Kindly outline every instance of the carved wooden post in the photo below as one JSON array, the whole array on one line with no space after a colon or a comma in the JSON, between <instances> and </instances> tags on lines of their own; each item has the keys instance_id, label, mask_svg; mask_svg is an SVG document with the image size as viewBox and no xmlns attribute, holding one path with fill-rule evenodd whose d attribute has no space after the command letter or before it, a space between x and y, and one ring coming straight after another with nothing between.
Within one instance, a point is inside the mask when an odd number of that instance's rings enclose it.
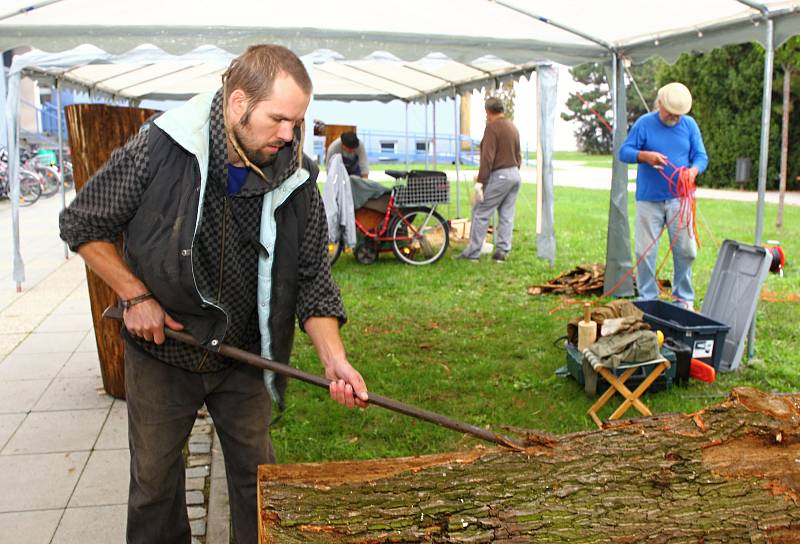
<instances>
[{"instance_id":1,"label":"carved wooden post","mask_svg":"<svg viewBox=\"0 0 800 544\"><path fill-rule=\"evenodd\" d=\"M77 104L65 107L76 190L79 191L95 172L110 158L112 151L126 142L156 110L112 106L100 104ZM119 332L119 323L101 318L105 307L118 303L116 294L87 266L86 273L96 340L104 387L107 393L117 398L125 398L124 377L123 344ZM122 242L120 238L118 245L121 254Z\"/></svg>"}]
</instances>

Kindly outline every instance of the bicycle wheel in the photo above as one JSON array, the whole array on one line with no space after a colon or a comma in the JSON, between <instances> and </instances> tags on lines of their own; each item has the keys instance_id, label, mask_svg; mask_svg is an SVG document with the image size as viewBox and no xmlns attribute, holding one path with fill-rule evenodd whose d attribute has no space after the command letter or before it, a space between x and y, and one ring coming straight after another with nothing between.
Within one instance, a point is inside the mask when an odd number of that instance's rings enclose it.
<instances>
[{"instance_id":1,"label":"bicycle wheel","mask_svg":"<svg viewBox=\"0 0 800 544\"><path fill-rule=\"evenodd\" d=\"M333 266L336 262L341 254L343 250L343 244L341 239L336 242L328 242L327 247L327 255L330 265Z\"/></svg>"},{"instance_id":2,"label":"bicycle wheel","mask_svg":"<svg viewBox=\"0 0 800 544\"><path fill-rule=\"evenodd\" d=\"M66 190L69 190L73 188L74 184L73 167L71 162L65 159L63 166L63 174L62 176L64 184Z\"/></svg>"},{"instance_id":3,"label":"bicycle wheel","mask_svg":"<svg viewBox=\"0 0 800 544\"><path fill-rule=\"evenodd\" d=\"M396 257L402 262L414 265L427 265L435 262L443 256L449 245L449 225L438 212L427 208L413 208L400 211L400 215L394 217L389 228L389 233L392 240L392 249Z\"/></svg>"},{"instance_id":4,"label":"bicycle wheel","mask_svg":"<svg viewBox=\"0 0 800 544\"><path fill-rule=\"evenodd\" d=\"M26 170L21 170L19 176L20 189L19 200L19 206L29 206L36 202L40 197L42 193L42 187L40 177L34 173Z\"/></svg>"},{"instance_id":5,"label":"bicycle wheel","mask_svg":"<svg viewBox=\"0 0 800 544\"><path fill-rule=\"evenodd\" d=\"M42 177L42 188L41 197L48 197L55 194L59 191L61 182L61 176L56 168L48 166L40 166L35 170Z\"/></svg>"}]
</instances>

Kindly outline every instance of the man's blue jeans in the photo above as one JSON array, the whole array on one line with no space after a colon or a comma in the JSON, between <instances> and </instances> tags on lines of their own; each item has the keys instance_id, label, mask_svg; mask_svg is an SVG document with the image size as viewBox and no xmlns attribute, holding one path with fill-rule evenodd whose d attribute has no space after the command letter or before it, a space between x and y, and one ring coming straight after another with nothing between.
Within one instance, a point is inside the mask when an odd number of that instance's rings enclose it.
<instances>
[{"instance_id":1,"label":"man's blue jeans","mask_svg":"<svg viewBox=\"0 0 800 544\"><path fill-rule=\"evenodd\" d=\"M655 278L658 249L658 244L651 245L664 226L668 224L670 243L674 245L672 250L674 271L673 280L673 297L675 301L689 308L693 307L694 291L692 284L692 266L697 254L697 248L692 227L691 217L675 217L680 211L680 199L653 202L636 201L635 245L637 262L637 283L639 298L645 300L657 298L659 293ZM645 258L640 258L645 251L649 252Z\"/></svg>"}]
</instances>

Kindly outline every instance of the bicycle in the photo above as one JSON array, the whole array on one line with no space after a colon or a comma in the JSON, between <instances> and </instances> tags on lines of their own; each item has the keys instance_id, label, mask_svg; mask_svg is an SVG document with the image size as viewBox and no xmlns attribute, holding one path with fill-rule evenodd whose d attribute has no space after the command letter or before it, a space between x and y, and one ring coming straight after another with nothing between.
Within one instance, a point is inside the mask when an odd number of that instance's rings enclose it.
<instances>
[{"instance_id":1,"label":"bicycle","mask_svg":"<svg viewBox=\"0 0 800 544\"><path fill-rule=\"evenodd\" d=\"M29 206L36 202L41 196L42 192L42 185L40 175L20 167L19 174L19 206ZM10 187L7 150L4 147L0 152L0 199L10 199Z\"/></svg>"},{"instance_id":2,"label":"bicycle","mask_svg":"<svg viewBox=\"0 0 800 544\"><path fill-rule=\"evenodd\" d=\"M53 160L55 155L52 151L49 153L41 153L33 148L29 149L22 149L20 152L21 167L29 171L34 172L40 177L41 191L41 196L46 198L52 196L58 192L62 183L65 183L65 189L70 189L63 180L60 172Z\"/></svg>"},{"instance_id":3,"label":"bicycle","mask_svg":"<svg viewBox=\"0 0 800 544\"><path fill-rule=\"evenodd\" d=\"M381 251L392 251L397 259L404 263L414 265L425 265L434 263L443 256L449 245L449 224L436 210L437 204L449 202L449 183L444 172L387 170L384 172L398 181L405 178L406 184L393 187L384 206L383 199L374 199L371 207L367 205L357 210L355 222L359 240L354 249L354 256L360 264L373 264ZM342 240L328 244L328 255L332 266L344 250ZM374 208L385 209L382 214Z\"/></svg>"}]
</instances>

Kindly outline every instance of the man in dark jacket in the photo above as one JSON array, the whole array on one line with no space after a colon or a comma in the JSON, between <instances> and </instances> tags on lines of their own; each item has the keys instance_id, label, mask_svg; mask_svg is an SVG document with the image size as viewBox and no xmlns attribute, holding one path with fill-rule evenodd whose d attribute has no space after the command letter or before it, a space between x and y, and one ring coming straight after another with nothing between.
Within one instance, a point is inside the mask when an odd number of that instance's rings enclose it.
<instances>
[{"instance_id":1,"label":"man in dark jacket","mask_svg":"<svg viewBox=\"0 0 800 544\"><path fill-rule=\"evenodd\" d=\"M330 397L347 407L366 406L367 394L363 378L348 362L338 329L346 320L338 288L332 280L326 252L326 219L315 181L318 171L302 152L302 122L310 99L311 81L299 58L282 46L253 46L230 64L219 91L199 96L149 122L96 173L60 218L61 236L118 295L124 308L125 367L131 461L127 538L129 543L189 543L191 538L186 508L182 450L199 409L205 403L215 423L225 455L233 531L238 544L257 542L256 465L276 461L268 433L272 398L282 406L285 382L272 374L226 359L217 352L222 342L288 364L296 318L313 343L331 381ZM211 352L165 339L164 327L188 332ZM113 244L120 233L126 238L124 259L118 255Z\"/></svg>"}]
</instances>

